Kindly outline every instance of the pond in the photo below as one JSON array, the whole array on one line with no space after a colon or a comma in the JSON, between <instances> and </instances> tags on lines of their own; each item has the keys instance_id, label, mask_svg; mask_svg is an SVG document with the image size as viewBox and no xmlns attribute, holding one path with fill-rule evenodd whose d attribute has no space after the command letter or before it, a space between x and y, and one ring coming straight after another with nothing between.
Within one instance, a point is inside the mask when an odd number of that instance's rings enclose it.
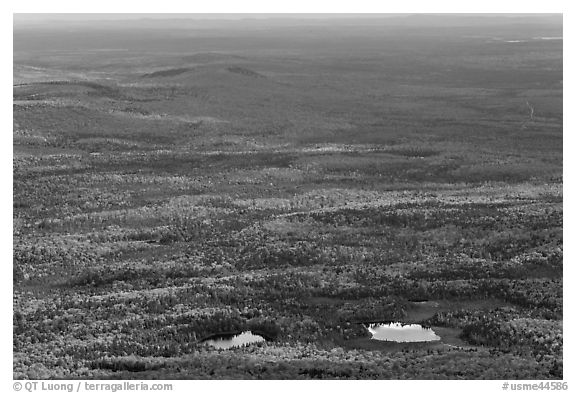
<instances>
[{"instance_id":1,"label":"pond","mask_svg":"<svg viewBox=\"0 0 576 393\"><path fill-rule=\"evenodd\" d=\"M423 327L418 324L404 324L396 322L398 323L381 323L369 324L367 327L368 331L372 334L372 339L383 341L404 342L422 342L437 341L441 339L432 329Z\"/></svg>"},{"instance_id":2,"label":"pond","mask_svg":"<svg viewBox=\"0 0 576 393\"><path fill-rule=\"evenodd\" d=\"M222 334L213 336L203 341L204 344L211 346L218 349L227 349L240 347L249 345L249 344L266 341L264 337L254 334L250 331L246 331L239 334Z\"/></svg>"}]
</instances>

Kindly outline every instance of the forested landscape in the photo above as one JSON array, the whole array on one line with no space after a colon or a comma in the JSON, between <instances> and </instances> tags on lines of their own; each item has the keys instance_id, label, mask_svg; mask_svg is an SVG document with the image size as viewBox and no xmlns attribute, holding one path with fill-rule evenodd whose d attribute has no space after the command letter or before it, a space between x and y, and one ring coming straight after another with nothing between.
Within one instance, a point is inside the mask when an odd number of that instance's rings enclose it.
<instances>
[{"instance_id":1,"label":"forested landscape","mask_svg":"<svg viewBox=\"0 0 576 393\"><path fill-rule=\"evenodd\" d=\"M16 25L14 29L13 157L13 375L17 379L563 379L563 281L562 16L410 16L380 19L195 21L191 20ZM378 322L416 323L434 330L442 339L432 342L399 343L372 339L366 324ZM231 349L217 349L203 343L209 337L247 331L261 335L265 341Z\"/></svg>"}]
</instances>

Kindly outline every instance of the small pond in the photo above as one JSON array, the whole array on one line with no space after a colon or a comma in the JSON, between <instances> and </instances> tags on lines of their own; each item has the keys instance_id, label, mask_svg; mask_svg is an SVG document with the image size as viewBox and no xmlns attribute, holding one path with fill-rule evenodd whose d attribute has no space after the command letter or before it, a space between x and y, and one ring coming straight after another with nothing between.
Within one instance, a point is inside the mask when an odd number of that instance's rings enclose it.
<instances>
[{"instance_id":1,"label":"small pond","mask_svg":"<svg viewBox=\"0 0 576 393\"><path fill-rule=\"evenodd\" d=\"M246 331L239 334L222 334L213 336L203 341L204 344L211 346L218 349L227 349L245 346L253 343L262 342L266 341L264 337L254 334L250 331Z\"/></svg>"},{"instance_id":2,"label":"small pond","mask_svg":"<svg viewBox=\"0 0 576 393\"><path fill-rule=\"evenodd\" d=\"M437 341L441 339L432 329L423 327L418 324L404 324L396 322L398 323L375 323L367 325L367 329L372 335L372 339L383 341L402 342L422 342Z\"/></svg>"}]
</instances>

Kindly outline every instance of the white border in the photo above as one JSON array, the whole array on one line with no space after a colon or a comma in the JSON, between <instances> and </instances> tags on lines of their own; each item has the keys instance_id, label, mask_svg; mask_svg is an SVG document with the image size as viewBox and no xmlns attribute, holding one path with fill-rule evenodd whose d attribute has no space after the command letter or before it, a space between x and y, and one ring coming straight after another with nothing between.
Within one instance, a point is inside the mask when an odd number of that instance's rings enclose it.
<instances>
[{"instance_id":1,"label":"white border","mask_svg":"<svg viewBox=\"0 0 576 393\"><path fill-rule=\"evenodd\" d=\"M564 13L564 84L565 88L564 113L569 114L573 100L574 78L571 71L576 69L573 57L575 19L569 7L570 1L547 0L543 1L504 1L486 0L479 2L431 0L393 2L360 0L341 2L293 0L280 3L263 0L184 2L170 0L142 2L121 2L117 0L101 0L94 2L84 2L76 0L54 1L27 0L3 5L6 10L2 14L2 54L12 53L12 13L66 13L70 12L89 13L234 13L478 13ZM5 59L1 64L4 83L2 93L2 120L0 170L3 189L0 213L2 248L2 277L1 310L4 317L0 328L2 334L1 385L7 392L12 391L12 327L11 323L12 297L12 210L12 90L12 63ZM431 391L436 389L446 392L486 392L501 391L501 381L314 381L307 382L293 381L262 381L257 383L246 381L175 381L175 392L201 392L206 390L221 389L237 392L242 391L251 392L260 391L269 393L272 388L286 393L295 389L329 389L336 391L348 392L350 388L375 389L379 392L391 389ZM564 187L568 203L564 203L565 241L565 278L564 299L568 300L564 309L564 376L571 389L575 388L573 355L574 351L574 314L569 302L575 294L569 278L574 277L574 234L575 210L570 203L574 193L575 154L571 154L570 146L576 146L571 125L574 121L565 115L564 134L564 173Z\"/></svg>"}]
</instances>

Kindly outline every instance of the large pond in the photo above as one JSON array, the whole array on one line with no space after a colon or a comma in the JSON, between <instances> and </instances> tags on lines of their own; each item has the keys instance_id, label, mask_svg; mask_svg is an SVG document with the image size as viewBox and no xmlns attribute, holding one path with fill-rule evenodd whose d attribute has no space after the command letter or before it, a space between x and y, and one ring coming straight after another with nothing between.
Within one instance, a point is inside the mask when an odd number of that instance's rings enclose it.
<instances>
[{"instance_id":1,"label":"large pond","mask_svg":"<svg viewBox=\"0 0 576 393\"><path fill-rule=\"evenodd\" d=\"M223 334L214 336L203 341L204 344L211 346L218 349L227 349L245 346L254 343L260 342L264 342L265 338L259 335L254 334L250 331L246 331L239 334Z\"/></svg>"},{"instance_id":2,"label":"large pond","mask_svg":"<svg viewBox=\"0 0 576 393\"><path fill-rule=\"evenodd\" d=\"M367 327L368 331L372 334L372 339L384 341L401 342L424 342L437 341L441 339L432 329L423 327L418 324L386 323L377 323L375 324L369 324Z\"/></svg>"}]
</instances>

